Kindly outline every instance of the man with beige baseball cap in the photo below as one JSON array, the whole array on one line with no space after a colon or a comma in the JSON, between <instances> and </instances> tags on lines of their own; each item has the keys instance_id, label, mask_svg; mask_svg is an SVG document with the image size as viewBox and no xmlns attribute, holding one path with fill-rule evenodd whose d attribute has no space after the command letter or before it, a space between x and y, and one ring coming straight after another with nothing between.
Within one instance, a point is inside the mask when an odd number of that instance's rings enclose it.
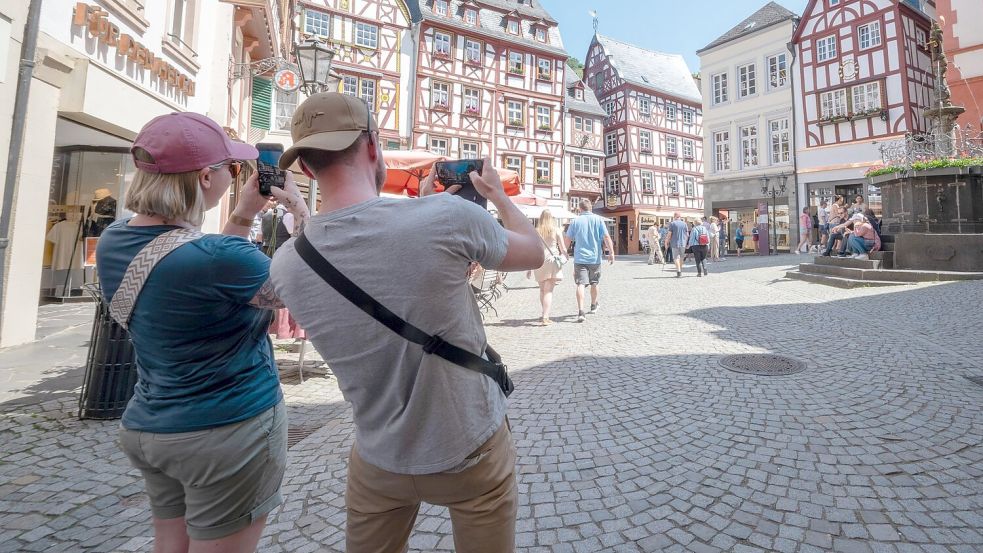
<instances>
[{"instance_id":1,"label":"man with beige baseball cap","mask_svg":"<svg viewBox=\"0 0 983 553\"><path fill-rule=\"evenodd\" d=\"M352 404L355 432L348 470L346 550L350 553L404 552L421 502L449 507L457 552L498 553L513 552L517 494L514 471L515 455L502 388L492 379L432 354L376 321L332 287L299 255L296 241L291 240L276 253L271 271L275 289L335 374L345 398ZM298 107L292 121L293 146L281 156L281 168L297 165L307 176L318 179L322 206L304 230L304 251L317 253L364 292L405 322L477 356L485 356L487 343L480 315L466 278L471 261L491 270L523 271L540 267L545 259L541 240L531 225L506 196L497 173L487 161L483 174L471 173L475 188L498 209L503 226L480 206L446 192L411 200L378 197L387 173L375 121L365 101L337 93L315 94ZM420 188L432 190L429 180Z\"/></svg>"}]
</instances>

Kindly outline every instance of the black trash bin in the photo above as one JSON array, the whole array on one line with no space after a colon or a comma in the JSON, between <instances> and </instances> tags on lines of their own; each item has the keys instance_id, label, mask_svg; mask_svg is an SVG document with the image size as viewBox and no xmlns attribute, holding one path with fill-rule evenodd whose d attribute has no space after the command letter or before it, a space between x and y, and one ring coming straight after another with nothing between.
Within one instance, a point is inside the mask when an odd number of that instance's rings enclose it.
<instances>
[{"instance_id":1,"label":"black trash bin","mask_svg":"<svg viewBox=\"0 0 983 553\"><path fill-rule=\"evenodd\" d=\"M117 419L121 417L129 400L133 394L137 378L136 356L128 331L111 318L108 304L104 299L99 284L89 284L84 286L87 292L93 296L97 304L91 335L83 384L79 404L79 419Z\"/></svg>"}]
</instances>

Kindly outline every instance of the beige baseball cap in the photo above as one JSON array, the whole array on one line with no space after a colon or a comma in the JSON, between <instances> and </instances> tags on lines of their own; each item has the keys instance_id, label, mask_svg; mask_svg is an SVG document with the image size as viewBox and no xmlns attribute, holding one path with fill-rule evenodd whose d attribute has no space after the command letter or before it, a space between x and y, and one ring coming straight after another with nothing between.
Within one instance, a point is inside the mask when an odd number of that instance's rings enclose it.
<instances>
[{"instance_id":1,"label":"beige baseball cap","mask_svg":"<svg viewBox=\"0 0 983 553\"><path fill-rule=\"evenodd\" d=\"M313 94L297 107L292 119L291 130L293 145L282 154L279 161L279 167L285 170L292 166L298 157L299 150L306 149L333 151L340 151L350 147L363 132L379 130L366 102L356 97L335 92Z\"/></svg>"}]
</instances>

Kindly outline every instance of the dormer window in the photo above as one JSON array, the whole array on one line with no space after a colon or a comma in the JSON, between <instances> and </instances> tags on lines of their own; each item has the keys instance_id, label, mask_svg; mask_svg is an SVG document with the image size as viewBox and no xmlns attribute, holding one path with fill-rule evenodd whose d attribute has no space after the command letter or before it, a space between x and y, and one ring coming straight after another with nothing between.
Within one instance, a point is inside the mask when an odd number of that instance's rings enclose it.
<instances>
[{"instance_id":1,"label":"dormer window","mask_svg":"<svg viewBox=\"0 0 983 553\"><path fill-rule=\"evenodd\" d=\"M519 33L519 22L514 19L509 19L507 23L507 29L508 33L518 35Z\"/></svg>"},{"instance_id":2,"label":"dormer window","mask_svg":"<svg viewBox=\"0 0 983 553\"><path fill-rule=\"evenodd\" d=\"M542 42L546 42L547 35L545 29L541 27L537 27L535 31L535 36L536 40Z\"/></svg>"},{"instance_id":3,"label":"dormer window","mask_svg":"<svg viewBox=\"0 0 983 553\"><path fill-rule=\"evenodd\" d=\"M464 17L466 23L470 25L477 25L477 11L473 9L466 9Z\"/></svg>"},{"instance_id":4,"label":"dormer window","mask_svg":"<svg viewBox=\"0 0 983 553\"><path fill-rule=\"evenodd\" d=\"M578 88L574 90L574 93L575 99L578 100L582 101L584 98L584 93L582 89Z\"/></svg>"},{"instance_id":5,"label":"dormer window","mask_svg":"<svg viewBox=\"0 0 983 553\"><path fill-rule=\"evenodd\" d=\"M447 17L448 8L448 4L447 0L434 0L434 11L436 15L443 16Z\"/></svg>"}]
</instances>

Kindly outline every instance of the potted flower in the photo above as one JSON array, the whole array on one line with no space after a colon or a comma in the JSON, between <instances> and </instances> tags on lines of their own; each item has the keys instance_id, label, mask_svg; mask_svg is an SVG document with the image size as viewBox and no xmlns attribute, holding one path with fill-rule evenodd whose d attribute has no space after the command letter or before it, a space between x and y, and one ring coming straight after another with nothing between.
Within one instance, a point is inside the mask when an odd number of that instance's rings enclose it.
<instances>
[{"instance_id":1,"label":"potted flower","mask_svg":"<svg viewBox=\"0 0 983 553\"><path fill-rule=\"evenodd\" d=\"M548 71L544 71L540 70L537 74L537 78L540 80L546 81L550 81L551 79L551 75Z\"/></svg>"},{"instance_id":2,"label":"potted flower","mask_svg":"<svg viewBox=\"0 0 983 553\"><path fill-rule=\"evenodd\" d=\"M548 124L541 124L537 127L539 131L547 131L547 132L552 130L552 127Z\"/></svg>"},{"instance_id":3,"label":"potted flower","mask_svg":"<svg viewBox=\"0 0 983 553\"><path fill-rule=\"evenodd\" d=\"M537 177L536 181L538 185L539 184L552 184L552 181L550 177Z\"/></svg>"},{"instance_id":4,"label":"potted flower","mask_svg":"<svg viewBox=\"0 0 983 553\"><path fill-rule=\"evenodd\" d=\"M469 116L476 117L480 115L479 109L474 106L466 106L464 109L464 115Z\"/></svg>"},{"instance_id":5,"label":"potted flower","mask_svg":"<svg viewBox=\"0 0 983 553\"><path fill-rule=\"evenodd\" d=\"M447 111L448 109L448 105L447 101L441 101L437 100L439 101L435 101L433 105L433 109L441 111Z\"/></svg>"},{"instance_id":6,"label":"potted flower","mask_svg":"<svg viewBox=\"0 0 983 553\"><path fill-rule=\"evenodd\" d=\"M524 126L522 120L516 119L514 119L509 121L508 125L511 127L518 127L520 128Z\"/></svg>"},{"instance_id":7,"label":"potted flower","mask_svg":"<svg viewBox=\"0 0 983 553\"><path fill-rule=\"evenodd\" d=\"M516 75L520 75L524 74L523 67L521 64L519 65L510 65L508 69L508 73Z\"/></svg>"}]
</instances>

